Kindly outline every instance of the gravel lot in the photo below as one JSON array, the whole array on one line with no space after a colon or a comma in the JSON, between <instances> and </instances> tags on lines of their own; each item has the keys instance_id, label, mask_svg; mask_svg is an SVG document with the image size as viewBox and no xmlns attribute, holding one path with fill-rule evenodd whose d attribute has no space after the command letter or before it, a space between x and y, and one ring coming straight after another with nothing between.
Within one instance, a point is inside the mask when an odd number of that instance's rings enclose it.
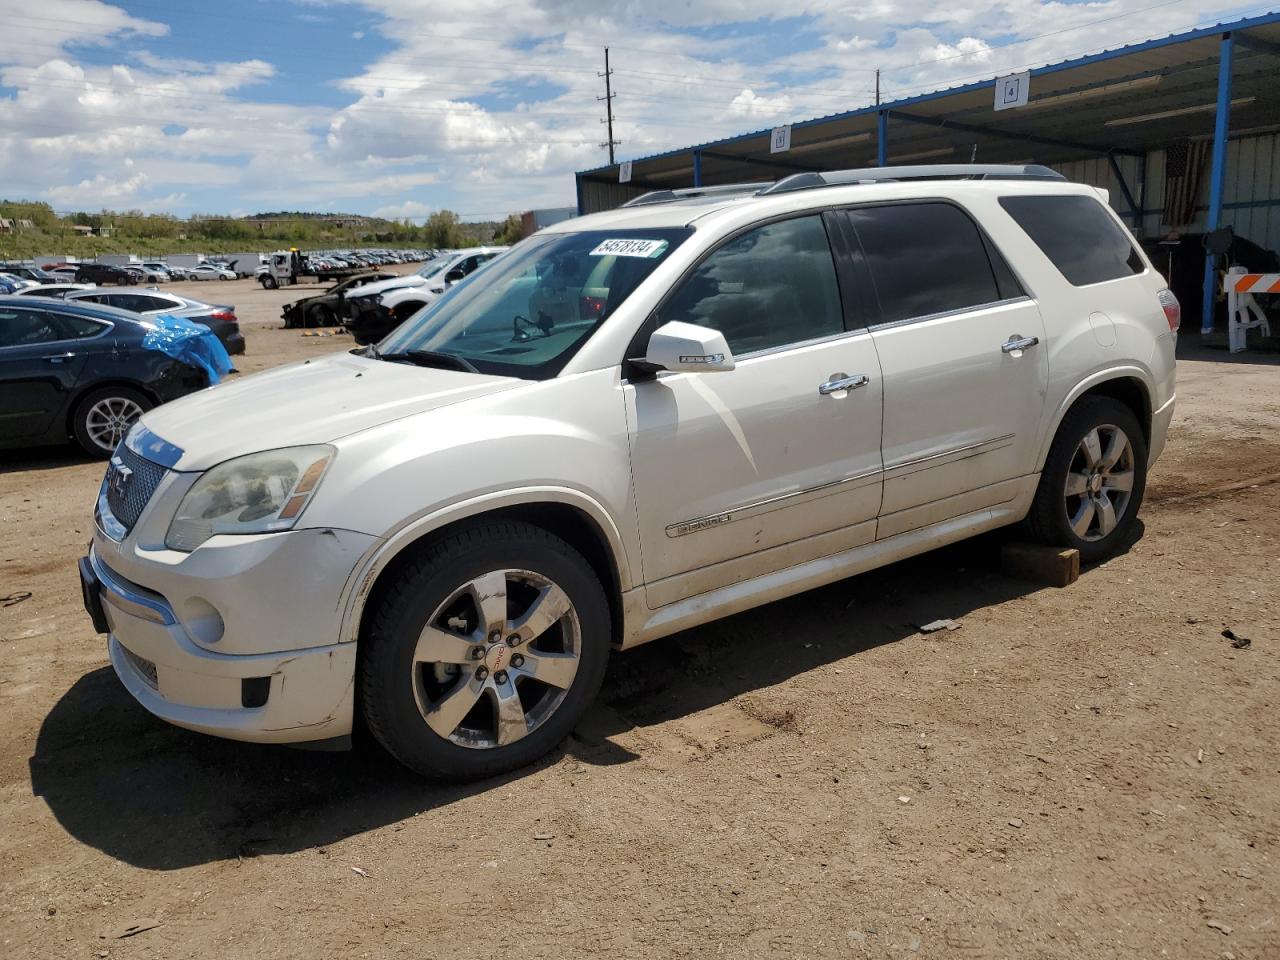
<instances>
[{"instance_id":1,"label":"gravel lot","mask_svg":"<svg viewBox=\"0 0 1280 960\"><path fill-rule=\"evenodd\" d=\"M81 608L74 563L89 539L90 505L103 469L68 449L0 454L0 595L30 590L31 600L0 608L0 940L10 957L516 957L1113 957L1280 957L1280 607L1280 366L1218 352L1182 363L1179 406L1168 450L1153 474L1139 536L1124 553L1062 590L1037 588L998 574L998 539L988 537L806 594L615 657L602 701L562 752L515 776L462 788L419 783L372 748L334 755L228 743L170 728L147 715L119 686ZM300 294L238 282L172 285L197 297L236 304L249 340L244 372L351 346L350 339L279 330L279 306ZM963 621L958 632L923 635L914 626L945 616ZM1227 626L1253 643L1237 650L1220 634Z\"/></svg>"}]
</instances>

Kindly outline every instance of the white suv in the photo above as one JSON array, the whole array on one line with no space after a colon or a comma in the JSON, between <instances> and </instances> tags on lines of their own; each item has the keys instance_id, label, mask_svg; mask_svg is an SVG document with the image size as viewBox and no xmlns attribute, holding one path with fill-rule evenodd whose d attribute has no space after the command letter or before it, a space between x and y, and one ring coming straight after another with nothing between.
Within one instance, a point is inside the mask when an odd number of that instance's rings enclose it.
<instances>
[{"instance_id":1,"label":"white suv","mask_svg":"<svg viewBox=\"0 0 1280 960\"><path fill-rule=\"evenodd\" d=\"M398 759L421 773L470 779L528 764L566 737L598 690L610 653L1023 519L1035 535L1099 561L1131 535L1149 465L1162 450L1174 403L1176 301L1099 193L1041 168L909 168L798 175L773 185L647 195L623 208L555 225L526 240L369 350L314 359L226 384L147 412L116 453L100 491L92 549L81 565L85 597L121 681L148 710L183 727L242 740L344 743L358 717Z\"/></svg>"}]
</instances>

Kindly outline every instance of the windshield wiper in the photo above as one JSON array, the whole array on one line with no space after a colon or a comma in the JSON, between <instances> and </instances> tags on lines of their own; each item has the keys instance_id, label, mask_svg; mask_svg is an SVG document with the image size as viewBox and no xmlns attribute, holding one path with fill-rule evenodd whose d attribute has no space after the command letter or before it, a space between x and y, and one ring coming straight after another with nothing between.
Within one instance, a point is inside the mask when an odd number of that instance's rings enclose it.
<instances>
[{"instance_id":1,"label":"windshield wiper","mask_svg":"<svg viewBox=\"0 0 1280 960\"><path fill-rule=\"evenodd\" d=\"M378 359L394 362L408 362L419 366L458 370L463 372L478 373L477 368L468 360L451 354L430 350L415 349L401 353L382 354L375 351L374 356Z\"/></svg>"}]
</instances>

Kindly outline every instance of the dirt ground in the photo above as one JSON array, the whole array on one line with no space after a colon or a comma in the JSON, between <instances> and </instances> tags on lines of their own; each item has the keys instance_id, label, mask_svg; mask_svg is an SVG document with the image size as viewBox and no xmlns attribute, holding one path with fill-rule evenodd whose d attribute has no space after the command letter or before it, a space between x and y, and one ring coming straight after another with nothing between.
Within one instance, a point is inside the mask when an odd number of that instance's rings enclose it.
<instances>
[{"instance_id":1,"label":"dirt ground","mask_svg":"<svg viewBox=\"0 0 1280 960\"><path fill-rule=\"evenodd\" d=\"M988 537L815 591L614 657L601 703L564 749L531 770L463 788L422 784L368 745L353 753L312 753L223 742L168 727L138 708L117 681L81 607L74 564L90 536L90 505L103 469L68 450L0 454L0 596L30 590L32 597L0 611L0 956L53 958L430 957L761 957L1280 958L1280 472L1280 368L1272 358L1200 353L1181 363L1179 406L1168 451L1153 473L1140 531L1129 548L1064 590L1037 588L998 573L998 537ZM350 346L350 340L272 329L293 290L262 291L247 282L183 285L196 295L237 304L249 341L244 371ZM960 631L925 635L914 626L945 616L962 621ZM1253 643L1237 650L1221 634L1226 627Z\"/></svg>"}]
</instances>

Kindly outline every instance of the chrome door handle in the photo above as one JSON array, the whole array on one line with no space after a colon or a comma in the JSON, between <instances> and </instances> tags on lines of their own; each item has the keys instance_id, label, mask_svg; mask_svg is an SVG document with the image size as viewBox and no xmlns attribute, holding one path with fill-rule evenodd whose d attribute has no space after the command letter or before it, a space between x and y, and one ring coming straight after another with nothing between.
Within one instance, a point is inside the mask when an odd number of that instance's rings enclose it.
<instances>
[{"instance_id":1,"label":"chrome door handle","mask_svg":"<svg viewBox=\"0 0 1280 960\"><path fill-rule=\"evenodd\" d=\"M64 353L66 354L52 355L48 355L43 358L46 362L53 363L62 363L74 357L75 353Z\"/></svg>"},{"instance_id":2,"label":"chrome door handle","mask_svg":"<svg viewBox=\"0 0 1280 960\"><path fill-rule=\"evenodd\" d=\"M834 373L829 380L818 387L819 394L825 396L843 392L863 386L870 382L870 378L864 375L855 375L851 376L844 373Z\"/></svg>"},{"instance_id":3,"label":"chrome door handle","mask_svg":"<svg viewBox=\"0 0 1280 960\"><path fill-rule=\"evenodd\" d=\"M1019 335L1014 335L1001 346L1002 352L1009 354L1015 354L1020 355L1023 350L1036 345L1040 342L1037 337L1023 337Z\"/></svg>"}]
</instances>

